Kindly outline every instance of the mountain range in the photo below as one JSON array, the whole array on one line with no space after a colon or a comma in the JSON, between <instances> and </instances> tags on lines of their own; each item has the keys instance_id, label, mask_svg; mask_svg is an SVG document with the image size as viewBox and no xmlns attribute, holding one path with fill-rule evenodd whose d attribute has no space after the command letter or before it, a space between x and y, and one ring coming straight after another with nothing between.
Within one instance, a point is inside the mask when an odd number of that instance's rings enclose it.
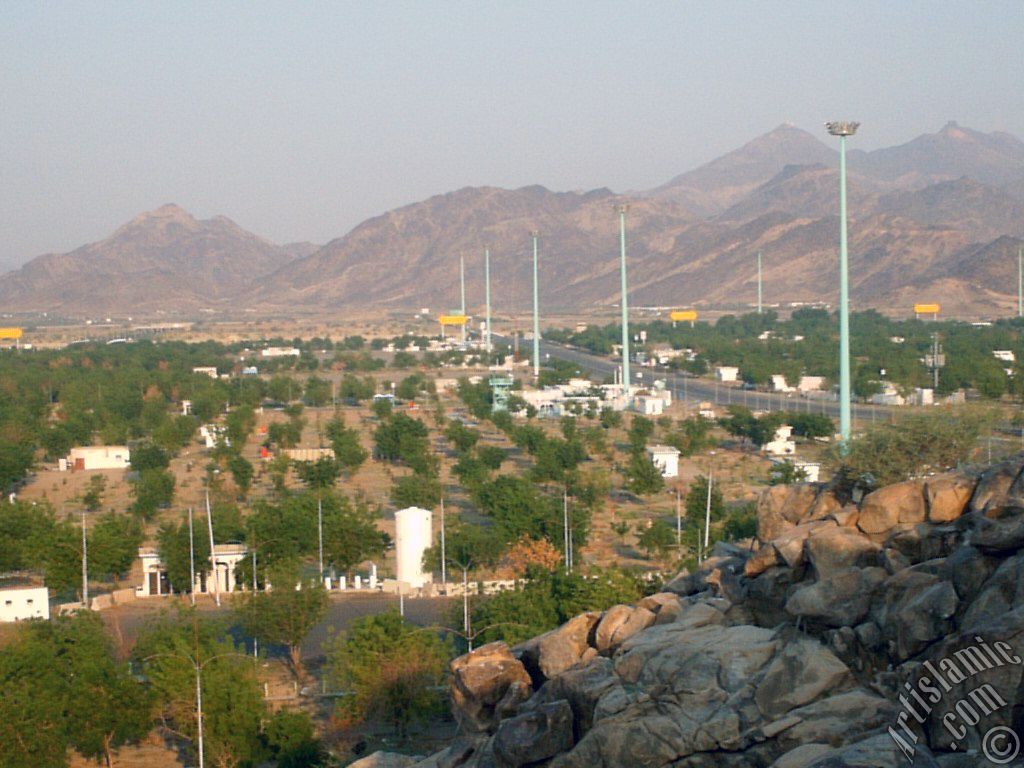
<instances>
[{"instance_id":1,"label":"mountain range","mask_svg":"<svg viewBox=\"0 0 1024 768\"><path fill-rule=\"evenodd\" d=\"M536 185L513 190L471 186L371 217L343 236L320 246L309 243L274 245L222 217L199 221L174 204L140 215L105 239L67 253L40 256L0 279L0 311L51 311L73 316L115 313L190 315L203 308L229 312L243 306L269 312L342 311L350 308L455 307L458 302L458 260L465 256L470 312L483 305L483 248L490 247L493 301L497 310L525 310L531 302L531 230L540 231L541 301L547 310L564 312L619 303L618 219L612 208L627 203L630 302L635 305L743 308L756 298L755 253L763 253L765 299L770 303L835 301L837 278L838 187L836 150L807 132L787 123L706 164L675 177L653 190L620 195L608 189L558 193ZM952 313L975 316L1005 311L1016 301L1016 253L1024 238L1024 142L1006 133L982 133L950 123L937 132L888 149L848 151L851 278L853 304L906 314L915 301L940 301Z\"/></svg>"}]
</instances>

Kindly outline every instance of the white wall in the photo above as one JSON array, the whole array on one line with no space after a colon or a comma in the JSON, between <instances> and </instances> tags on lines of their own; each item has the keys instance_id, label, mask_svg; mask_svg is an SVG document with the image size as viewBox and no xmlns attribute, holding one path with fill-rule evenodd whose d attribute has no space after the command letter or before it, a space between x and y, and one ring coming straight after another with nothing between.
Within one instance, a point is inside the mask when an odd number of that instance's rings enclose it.
<instances>
[{"instance_id":1,"label":"white wall","mask_svg":"<svg viewBox=\"0 0 1024 768\"><path fill-rule=\"evenodd\" d=\"M0 590L0 622L10 622L34 618L48 619L50 615L48 590L44 587L19 587Z\"/></svg>"},{"instance_id":2,"label":"white wall","mask_svg":"<svg viewBox=\"0 0 1024 768\"><path fill-rule=\"evenodd\" d=\"M113 469L119 469L128 468L130 461L130 450L125 446L87 446L72 448L69 457L69 465L73 468L76 461L81 458L84 462L84 470Z\"/></svg>"}]
</instances>

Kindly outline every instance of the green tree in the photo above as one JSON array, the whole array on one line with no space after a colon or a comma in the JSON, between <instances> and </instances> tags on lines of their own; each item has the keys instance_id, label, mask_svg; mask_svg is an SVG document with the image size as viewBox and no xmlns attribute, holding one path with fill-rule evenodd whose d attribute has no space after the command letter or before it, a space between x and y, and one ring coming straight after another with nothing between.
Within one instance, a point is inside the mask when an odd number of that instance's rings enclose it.
<instances>
[{"instance_id":1,"label":"green tree","mask_svg":"<svg viewBox=\"0 0 1024 768\"><path fill-rule=\"evenodd\" d=\"M326 653L333 681L340 689L353 691L353 697L342 699L335 717L350 724L373 722L388 722L403 738L411 724L442 712L444 701L438 690L444 680L452 650L437 634L414 627L394 612L359 618L348 631L339 634Z\"/></svg>"},{"instance_id":2,"label":"green tree","mask_svg":"<svg viewBox=\"0 0 1024 768\"><path fill-rule=\"evenodd\" d=\"M693 482L685 498L685 506L687 520L699 521L702 526L706 518L708 493L708 478L702 475L697 477ZM716 522L721 520L725 513L725 502L719 486L712 483L711 492L711 521Z\"/></svg>"},{"instance_id":3,"label":"green tree","mask_svg":"<svg viewBox=\"0 0 1024 768\"><path fill-rule=\"evenodd\" d=\"M228 461L228 468L237 487L242 498L246 497L251 487L254 474L254 470L253 466L249 461L239 454L234 454Z\"/></svg>"},{"instance_id":4,"label":"green tree","mask_svg":"<svg viewBox=\"0 0 1024 768\"><path fill-rule=\"evenodd\" d=\"M135 499L131 507L132 512L147 520L151 519L158 508L169 506L173 499L175 486L174 475L164 469L150 468L141 471L138 478L132 481L132 493Z\"/></svg>"},{"instance_id":5,"label":"green tree","mask_svg":"<svg viewBox=\"0 0 1024 768\"><path fill-rule=\"evenodd\" d=\"M130 462L133 470L141 473L150 470L164 469L168 467L170 458L167 452L157 445L150 443L141 443L131 448L130 455Z\"/></svg>"},{"instance_id":6,"label":"green tree","mask_svg":"<svg viewBox=\"0 0 1024 768\"><path fill-rule=\"evenodd\" d=\"M664 486L664 479L659 468L653 462L649 455L644 450L635 450L631 452L629 464L626 469L626 487L632 492L638 495L648 495L659 492Z\"/></svg>"},{"instance_id":7,"label":"green tree","mask_svg":"<svg viewBox=\"0 0 1024 768\"><path fill-rule=\"evenodd\" d=\"M312 407L322 407L328 404L331 400L332 393L330 382L315 376L310 376L305 383L303 399L306 404Z\"/></svg>"},{"instance_id":8,"label":"green tree","mask_svg":"<svg viewBox=\"0 0 1024 768\"><path fill-rule=\"evenodd\" d=\"M324 764L327 755L321 742L316 738L313 723L309 715L302 711L286 710L278 710L266 725L264 736L278 768L315 768Z\"/></svg>"},{"instance_id":9,"label":"green tree","mask_svg":"<svg viewBox=\"0 0 1024 768\"><path fill-rule=\"evenodd\" d=\"M459 453L464 453L472 449L476 444L479 438L479 434L477 431L467 427L459 421L453 419L449 421L445 431L445 435Z\"/></svg>"},{"instance_id":10,"label":"green tree","mask_svg":"<svg viewBox=\"0 0 1024 768\"><path fill-rule=\"evenodd\" d=\"M769 485L786 485L804 482L807 477L806 471L801 467L796 466L792 461L786 459L771 468L769 476Z\"/></svg>"},{"instance_id":11,"label":"green tree","mask_svg":"<svg viewBox=\"0 0 1024 768\"><path fill-rule=\"evenodd\" d=\"M401 508L413 506L430 509L436 506L440 501L442 490L440 481L433 476L415 473L397 478L392 486L391 497L394 504Z\"/></svg>"},{"instance_id":12,"label":"green tree","mask_svg":"<svg viewBox=\"0 0 1024 768\"><path fill-rule=\"evenodd\" d=\"M312 488L322 489L332 487L336 482L341 472L341 467L335 459L329 456L322 456L315 461L295 461L294 465L296 472L302 481Z\"/></svg>"},{"instance_id":13,"label":"green tree","mask_svg":"<svg viewBox=\"0 0 1024 768\"><path fill-rule=\"evenodd\" d=\"M368 456L368 452L362 447L357 430L345 427L344 423L339 417L328 422L325 432L330 441L335 454L335 459L343 470L349 473L353 472L364 463Z\"/></svg>"},{"instance_id":14,"label":"green tree","mask_svg":"<svg viewBox=\"0 0 1024 768\"><path fill-rule=\"evenodd\" d=\"M329 601L321 579L301 584L301 589L294 588L299 578L296 570L281 568L272 573L271 579L276 588L268 591L242 593L236 614L248 633L266 643L284 646L287 650L290 664L297 679L301 679L304 672L301 655L301 645L311 630L324 616Z\"/></svg>"},{"instance_id":15,"label":"green tree","mask_svg":"<svg viewBox=\"0 0 1024 768\"><path fill-rule=\"evenodd\" d=\"M191 571L189 530L187 513L179 524L167 523L161 526L157 535L158 553L167 571L169 583L175 591L182 594L191 592L190 575ZM197 515L193 519L193 533L191 545L194 553L194 561L198 572L204 564L209 562L209 537L203 533L206 529L205 518Z\"/></svg>"},{"instance_id":16,"label":"green tree","mask_svg":"<svg viewBox=\"0 0 1024 768\"><path fill-rule=\"evenodd\" d=\"M93 512L98 511L102 505L102 497L106 487L106 480L104 476L100 475L94 475L90 477L88 486L86 491L82 498L83 503L88 511Z\"/></svg>"},{"instance_id":17,"label":"green tree","mask_svg":"<svg viewBox=\"0 0 1024 768\"><path fill-rule=\"evenodd\" d=\"M674 529L662 520L657 520L637 532L637 543L647 554L649 558L655 556L664 558L668 551L676 544L676 533Z\"/></svg>"},{"instance_id":18,"label":"green tree","mask_svg":"<svg viewBox=\"0 0 1024 768\"><path fill-rule=\"evenodd\" d=\"M138 549L143 539L143 531L137 520L126 515L111 513L102 516L88 528L88 552L90 577L104 579L121 579L127 574L138 555Z\"/></svg>"}]
</instances>

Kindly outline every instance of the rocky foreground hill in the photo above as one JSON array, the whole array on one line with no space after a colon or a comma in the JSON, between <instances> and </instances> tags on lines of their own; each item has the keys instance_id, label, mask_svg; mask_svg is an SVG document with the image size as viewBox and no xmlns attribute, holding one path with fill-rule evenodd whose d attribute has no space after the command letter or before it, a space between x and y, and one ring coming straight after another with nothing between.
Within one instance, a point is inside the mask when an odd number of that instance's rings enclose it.
<instances>
[{"instance_id":1,"label":"rocky foreground hill","mask_svg":"<svg viewBox=\"0 0 1024 768\"><path fill-rule=\"evenodd\" d=\"M901 483L868 493L826 485L777 486L765 492L758 505L758 541L746 548L719 545L699 571L680 575L641 603L578 616L557 629L513 648L494 642L452 662L451 701L461 734L446 750L423 759L377 753L355 765L430 768L518 768L723 767L820 768L1022 765L1013 755L1024 725L1024 454L979 474L945 474Z\"/></svg>"}]
</instances>

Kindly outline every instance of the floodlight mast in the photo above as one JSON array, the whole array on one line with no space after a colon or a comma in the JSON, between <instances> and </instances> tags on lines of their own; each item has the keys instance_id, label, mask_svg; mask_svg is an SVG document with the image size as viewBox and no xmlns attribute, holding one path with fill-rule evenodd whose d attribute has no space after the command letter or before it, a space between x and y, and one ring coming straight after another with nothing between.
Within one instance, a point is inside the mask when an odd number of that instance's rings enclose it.
<instances>
[{"instance_id":1,"label":"floodlight mast","mask_svg":"<svg viewBox=\"0 0 1024 768\"><path fill-rule=\"evenodd\" d=\"M531 232L533 248L533 356L534 378L539 380L540 366L540 341L539 318L539 299L538 276L538 244L539 232L535 230Z\"/></svg>"},{"instance_id":2,"label":"floodlight mast","mask_svg":"<svg viewBox=\"0 0 1024 768\"><path fill-rule=\"evenodd\" d=\"M852 121L835 121L824 124L830 135L839 137L840 141L840 425L841 447L844 452L848 447L852 432L851 415L850 348L849 323L848 250L847 226L846 165L845 149L847 137L855 134L860 124Z\"/></svg>"},{"instance_id":3,"label":"floodlight mast","mask_svg":"<svg viewBox=\"0 0 1024 768\"><path fill-rule=\"evenodd\" d=\"M621 290L622 340L623 378L622 376L623 395L628 399L630 390L630 367L628 298L626 260L626 214L630 207L625 204L615 206L620 219L620 256Z\"/></svg>"}]
</instances>

